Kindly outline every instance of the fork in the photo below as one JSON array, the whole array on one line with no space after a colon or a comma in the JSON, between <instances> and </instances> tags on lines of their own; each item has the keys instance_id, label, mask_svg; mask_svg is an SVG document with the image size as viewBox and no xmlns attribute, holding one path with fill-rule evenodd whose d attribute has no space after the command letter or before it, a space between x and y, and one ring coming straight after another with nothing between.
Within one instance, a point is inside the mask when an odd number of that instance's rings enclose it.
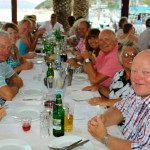
<instances>
[{"instance_id":1,"label":"fork","mask_svg":"<svg viewBox=\"0 0 150 150\"><path fill-rule=\"evenodd\" d=\"M77 144L83 140L79 140L77 142L71 143L73 144L60 148L49 147L51 146L48 147L52 150L65 150L71 147L76 145Z\"/></svg>"}]
</instances>

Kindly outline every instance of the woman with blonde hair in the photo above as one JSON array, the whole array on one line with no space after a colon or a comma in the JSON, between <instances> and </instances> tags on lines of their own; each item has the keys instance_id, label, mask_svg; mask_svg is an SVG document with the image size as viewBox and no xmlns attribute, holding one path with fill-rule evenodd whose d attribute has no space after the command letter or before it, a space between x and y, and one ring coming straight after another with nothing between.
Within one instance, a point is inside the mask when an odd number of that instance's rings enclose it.
<instances>
[{"instance_id":1,"label":"woman with blonde hair","mask_svg":"<svg viewBox=\"0 0 150 150\"><path fill-rule=\"evenodd\" d=\"M15 46L16 42L17 38L18 40L18 29L16 24L12 23L7 23L1 28L4 30L8 32L10 36L11 44L11 48L10 55L7 60L8 65L12 67L17 73L19 73L23 70L27 70L32 68L33 67L33 63L29 61L26 61L24 57L21 56L16 45Z\"/></svg>"}]
</instances>

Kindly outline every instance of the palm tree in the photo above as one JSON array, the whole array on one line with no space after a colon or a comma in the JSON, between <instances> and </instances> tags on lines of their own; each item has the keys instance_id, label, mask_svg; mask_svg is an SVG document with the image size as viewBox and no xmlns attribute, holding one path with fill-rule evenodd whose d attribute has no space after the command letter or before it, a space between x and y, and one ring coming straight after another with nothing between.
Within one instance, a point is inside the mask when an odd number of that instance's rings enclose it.
<instances>
[{"instance_id":1,"label":"palm tree","mask_svg":"<svg viewBox=\"0 0 150 150\"><path fill-rule=\"evenodd\" d=\"M74 17L77 18L81 16L84 18L87 18L88 14L89 4L89 0L74 0L73 11Z\"/></svg>"},{"instance_id":2,"label":"palm tree","mask_svg":"<svg viewBox=\"0 0 150 150\"><path fill-rule=\"evenodd\" d=\"M67 30L68 32L69 27L68 20L68 18L71 14L71 0L53 0L53 9L57 16L58 20L58 22L60 22L63 26L66 32Z\"/></svg>"}]
</instances>

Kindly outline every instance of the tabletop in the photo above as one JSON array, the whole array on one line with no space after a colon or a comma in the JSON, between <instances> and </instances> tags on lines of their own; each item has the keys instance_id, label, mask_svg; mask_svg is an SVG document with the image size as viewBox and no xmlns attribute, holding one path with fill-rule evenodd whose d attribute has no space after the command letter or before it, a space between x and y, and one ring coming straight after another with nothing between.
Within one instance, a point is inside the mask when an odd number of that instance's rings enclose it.
<instances>
[{"instance_id":1,"label":"tabletop","mask_svg":"<svg viewBox=\"0 0 150 150\"><path fill-rule=\"evenodd\" d=\"M49 138L40 138L40 123L39 118L35 118L32 122L31 130L27 133L23 131L21 126L21 122L14 118L13 116L16 111L20 109L29 108L38 110L39 114L43 109L43 97L47 91L47 87L44 84L43 80L46 74L46 69L47 71L46 65L42 57L40 57L33 59L34 65L33 69L29 70L24 70L18 75L23 79L24 85L13 99L14 100L5 102L8 106L6 110L7 114L0 122L0 140L5 139L20 139L25 141L30 144L33 150L48 150L48 146L50 142L57 138L52 135L52 121L50 125L51 127L51 132ZM65 132L65 137L70 135L83 137L90 140L93 146L93 150L106 150L108 149L105 145L98 141L88 132L87 127L87 123L89 119L93 117L97 114L103 113L106 109L102 107L98 106L92 106L88 104L87 100L87 95L92 97L99 96L97 92L83 92L81 89L85 86L89 85L88 79L86 74L74 74L71 86L66 87L64 91L63 103L69 103L74 109L74 119L73 130L70 132ZM108 128L108 132L112 135L123 138L120 130L118 126L112 126ZM31 98L31 94L34 89L39 90L39 94L41 91L41 94L35 95L36 100L26 101L25 102L24 98ZM78 99L76 95L80 96L84 96L86 97L84 101ZM28 89L29 94L22 93L22 91L26 91L24 90ZM39 59L41 61L39 64Z\"/></svg>"}]
</instances>

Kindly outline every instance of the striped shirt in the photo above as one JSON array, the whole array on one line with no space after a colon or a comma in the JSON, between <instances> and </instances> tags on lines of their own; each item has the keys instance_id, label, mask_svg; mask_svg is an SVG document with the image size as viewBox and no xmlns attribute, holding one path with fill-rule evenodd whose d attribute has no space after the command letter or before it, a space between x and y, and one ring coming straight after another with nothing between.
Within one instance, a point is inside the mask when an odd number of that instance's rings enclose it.
<instances>
[{"instance_id":1,"label":"striped shirt","mask_svg":"<svg viewBox=\"0 0 150 150\"><path fill-rule=\"evenodd\" d=\"M6 80L7 79L8 79L15 73L13 69L6 63L8 62L1 62L0 65L0 88L6 85L7 85ZM5 99L4 101L0 96L0 105L3 105L5 103Z\"/></svg>"},{"instance_id":2,"label":"striped shirt","mask_svg":"<svg viewBox=\"0 0 150 150\"><path fill-rule=\"evenodd\" d=\"M122 112L124 119L125 117L125 124L123 125L122 132L125 138L126 139L132 141L131 148L133 150L150 150L150 95L145 98L142 99L141 97L136 95L133 90L132 90L129 96L118 102L114 105Z\"/></svg>"}]
</instances>

